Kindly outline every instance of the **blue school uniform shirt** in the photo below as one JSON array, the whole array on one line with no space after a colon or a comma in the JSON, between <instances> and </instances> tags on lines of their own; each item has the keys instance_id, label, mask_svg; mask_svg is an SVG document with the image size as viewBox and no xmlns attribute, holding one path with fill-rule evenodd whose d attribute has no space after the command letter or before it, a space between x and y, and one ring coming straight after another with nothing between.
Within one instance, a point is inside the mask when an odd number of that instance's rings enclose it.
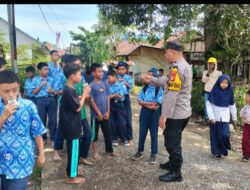
<instances>
[{"instance_id":1,"label":"blue school uniform shirt","mask_svg":"<svg viewBox=\"0 0 250 190\"><path fill-rule=\"evenodd\" d=\"M113 98L120 101L124 101L125 99L125 94L127 91L127 89L124 83L120 81L117 82L113 84L110 84L109 89L110 89L110 93L111 95L116 94L118 94L124 98L118 98L120 99L116 98Z\"/></svg>"},{"instance_id":2,"label":"blue school uniform shirt","mask_svg":"<svg viewBox=\"0 0 250 190\"><path fill-rule=\"evenodd\" d=\"M134 86L134 80L131 76L126 74L122 76L118 74L117 77L119 79L124 79L128 84L129 82L130 88L126 87L127 89L126 93L124 94L126 95L130 93L130 91Z\"/></svg>"},{"instance_id":3,"label":"blue school uniform shirt","mask_svg":"<svg viewBox=\"0 0 250 190\"><path fill-rule=\"evenodd\" d=\"M52 85L53 83L53 79L51 77L47 76L48 77L44 79L40 76L36 76L33 80L32 85L32 91L33 91L40 86L41 86L43 81L46 80L47 80L47 85L42 87L41 90L34 96L37 98L41 97L54 96L53 94L49 94L48 91L49 88L52 87L54 89Z\"/></svg>"},{"instance_id":4,"label":"blue school uniform shirt","mask_svg":"<svg viewBox=\"0 0 250 190\"><path fill-rule=\"evenodd\" d=\"M48 64L49 70L48 76L52 78L53 80L52 84L51 84L53 88L56 91L54 92L58 92L58 91L63 89L62 85L57 81L60 81L61 79L61 77L63 73L63 71L60 65L55 66L53 62L49 62Z\"/></svg>"},{"instance_id":5,"label":"blue school uniform shirt","mask_svg":"<svg viewBox=\"0 0 250 190\"><path fill-rule=\"evenodd\" d=\"M17 101L18 103L18 107L15 113L7 119L0 131L0 175L6 175L6 179L18 179L23 178L29 176L32 172L34 164L34 154L35 138L38 136L42 136L46 131L46 130L38 114L37 108L34 103L29 100L23 99L20 96ZM0 114L1 116L5 108L5 105L2 100L0 103Z\"/></svg>"},{"instance_id":6,"label":"blue school uniform shirt","mask_svg":"<svg viewBox=\"0 0 250 190\"><path fill-rule=\"evenodd\" d=\"M149 84L147 89L145 93L143 91L143 86L137 98L139 101L150 102L156 102L160 104L162 103L163 95L163 89L161 88L160 87L156 98L155 93L156 87L150 84Z\"/></svg>"},{"instance_id":7,"label":"blue school uniform shirt","mask_svg":"<svg viewBox=\"0 0 250 190\"><path fill-rule=\"evenodd\" d=\"M93 80L90 84L90 86L91 90L90 95L94 100L98 108L103 115L108 111L108 96L110 96L110 92L109 85L105 82L103 81L99 84L94 81ZM93 119L98 117L98 116L94 109L91 106L91 118Z\"/></svg>"},{"instance_id":8,"label":"blue school uniform shirt","mask_svg":"<svg viewBox=\"0 0 250 190\"><path fill-rule=\"evenodd\" d=\"M26 92L26 96L29 97L34 97L34 94L32 92L32 82L34 78L30 79L31 78L27 78L25 81L24 88Z\"/></svg>"}]
</instances>

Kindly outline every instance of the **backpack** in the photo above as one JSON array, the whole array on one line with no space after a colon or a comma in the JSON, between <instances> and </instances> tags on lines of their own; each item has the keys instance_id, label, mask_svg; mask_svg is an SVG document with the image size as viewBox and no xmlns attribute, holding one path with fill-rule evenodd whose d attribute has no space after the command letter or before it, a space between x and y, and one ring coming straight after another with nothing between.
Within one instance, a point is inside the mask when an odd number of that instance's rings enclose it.
<instances>
[{"instance_id":1,"label":"backpack","mask_svg":"<svg viewBox=\"0 0 250 190\"><path fill-rule=\"evenodd\" d=\"M155 89L155 99L158 95L158 93L160 89L161 88L157 87ZM147 85L144 85L143 89L144 95L148 87L148 83Z\"/></svg>"}]
</instances>

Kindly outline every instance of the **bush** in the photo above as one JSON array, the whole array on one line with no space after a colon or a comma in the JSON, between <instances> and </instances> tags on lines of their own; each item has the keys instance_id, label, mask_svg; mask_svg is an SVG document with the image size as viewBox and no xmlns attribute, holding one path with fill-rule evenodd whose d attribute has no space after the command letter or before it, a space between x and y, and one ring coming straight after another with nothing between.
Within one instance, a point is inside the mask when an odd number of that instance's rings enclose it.
<instances>
[{"instance_id":1,"label":"bush","mask_svg":"<svg viewBox=\"0 0 250 190\"><path fill-rule=\"evenodd\" d=\"M239 113L241 109L245 106L245 95L249 88L247 87L249 86L246 86L242 87L235 87L234 92L235 102L238 112L237 110L238 116L238 121L240 118Z\"/></svg>"},{"instance_id":2,"label":"bush","mask_svg":"<svg viewBox=\"0 0 250 190\"><path fill-rule=\"evenodd\" d=\"M133 89L131 90L131 94L137 96L139 93L142 87L140 86L135 85Z\"/></svg>"},{"instance_id":3,"label":"bush","mask_svg":"<svg viewBox=\"0 0 250 190\"><path fill-rule=\"evenodd\" d=\"M204 100L203 96L204 90L204 86L202 82L197 82L193 81L192 92L191 102L192 112L196 114L204 115Z\"/></svg>"}]
</instances>

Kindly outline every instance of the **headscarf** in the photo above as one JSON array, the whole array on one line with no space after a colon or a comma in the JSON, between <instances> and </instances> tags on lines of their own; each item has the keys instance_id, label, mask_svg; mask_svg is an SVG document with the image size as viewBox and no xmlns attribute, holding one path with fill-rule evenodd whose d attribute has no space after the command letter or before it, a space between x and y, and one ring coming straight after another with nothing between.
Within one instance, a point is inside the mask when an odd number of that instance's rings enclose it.
<instances>
[{"instance_id":1,"label":"headscarf","mask_svg":"<svg viewBox=\"0 0 250 190\"><path fill-rule=\"evenodd\" d=\"M227 107L231 105L234 105L234 95L233 88L230 81L230 77L226 74L224 74L220 76L216 82L212 90L209 95L209 99L208 97L209 102L217 106L222 107ZM222 89L220 85L220 83L224 80L228 80L228 86L226 89Z\"/></svg>"}]
</instances>

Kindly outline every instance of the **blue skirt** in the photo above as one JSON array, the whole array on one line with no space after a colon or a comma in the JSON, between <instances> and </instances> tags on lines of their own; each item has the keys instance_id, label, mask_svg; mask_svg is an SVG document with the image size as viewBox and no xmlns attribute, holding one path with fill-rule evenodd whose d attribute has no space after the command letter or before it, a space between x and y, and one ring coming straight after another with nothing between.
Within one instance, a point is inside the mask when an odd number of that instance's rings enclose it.
<instances>
[{"instance_id":1,"label":"blue skirt","mask_svg":"<svg viewBox=\"0 0 250 190\"><path fill-rule=\"evenodd\" d=\"M228 150L231 150L230 138L230 134L229 123L223 122L216 122L216 124L211 124L210 122L210 137L211 149L211 153L214 155L226 155L228 154Z\"/></svg>"}]
</instances>

